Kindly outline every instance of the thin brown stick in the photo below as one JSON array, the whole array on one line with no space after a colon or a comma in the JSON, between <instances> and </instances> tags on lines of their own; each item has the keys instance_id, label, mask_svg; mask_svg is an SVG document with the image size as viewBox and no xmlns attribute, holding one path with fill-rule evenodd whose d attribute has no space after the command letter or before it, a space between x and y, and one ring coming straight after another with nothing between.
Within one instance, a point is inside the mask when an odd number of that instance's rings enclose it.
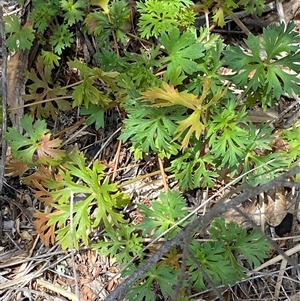
<instances>
[{"instance_id":1,"label":"thin brown stick","mask_svg":"<svg viewBox=\"0 0 300 301\"><path fill-rule=\"evenodd\" d=\"M72 96L67 95L65 96L57 97L49 99L45 99L40 101L36 101L32 103L26 104L19 106L10 108L10 111L19 110L17 109L29 107L35 105L41 104L54 101L57 100L72 99Z\"/></svg>"},{"instance_id":2,"label":"thin brown stick","mask_svg":"<svg viewBox=\"0 0 300 301\"><path fill-rule=\"evenodd\" d=\"M53 292L57 293L57 294L67 298L70 300L75 301L79 301L78 296L72 293L67 291L67 290L61 288L48 282L40 279L36 279L36 283L37 285L45 288Z\"/></svg>"},{"instance_id":3,"label":"thin brown stick","mask_svg":"<svg viewBox=\"0 0 300 301\"><path fill-rule=\"evenodd\" d=\"M264 263L260 266L256 268L252 271L248 273L248 275L252 274L268 267L275 264L276 263L280 261L285 258L282 253ZM300 244L297 244L296 246L291 249L288 250L283 253L287 256L290 256L298 252L300 252Z\"/></svg>"},{"instance_id":4,"label":"thin brown stick","mask_svg":"<svg viewBox=\"0 0 300 301\"><path fill-rule=\"evenodd\" d=\"M189 247L192 233L188 233L190 234L184 239L184 242L182 256L182 261L180 271L180 273L178 277L178 281L177 286L175 290L175 292L171 300L172 301L176 301L178 297L180 294L180 292L183 287L186 273L187 263L187 259L189 252Z\"/></svg>"},{"instance_id":5,"label":"thin brown stick","mask_svg":"<svg viewBox=\"0 0 300 301\"><path fill-rule=\"evenodd\" d=\"M168 186L165 173L163 164L161 159L158 156L158 161L161 174L164 188L165 193L166 192L168 192L168 188L169 190Z\"/></svg>"},{"instance_id":6,"label":"thin brown stick","mask_svg":"<svg viewBox=\"0 0 300 301\"><path fill-rule=\"evenodd\" d=\"M233 20L242 30L246 35L249 35L251 32L250 31L245 25L237 16L235 13L231 12L228 11L229 16L233 19Z\"/></svg>"},{"instance_id":7,"label":"thin brown stick","mask_svg":"<svg viewBox=\"0 0 300 301\"><path fill-rule=\"evenodd\" d=\"M73 275L75 283L76 300L77 301L81 301L77 274L75 260L74 238L73 227L73 216L74 210L73 212L74 204L74 194L71 190L70 195L70 247L71 259L72 263Z\"/></svg>"},{"instance_id":8,"label":"thin brown stick","mask_svg":"<svg viewBox=\"0 0 300 301\"><path fill-rule=\"evenodd\" d=\"M1 1L0 6L0 33L2 44L2 78L1 82L2 94L2 131L1 140L2 138L1 145L2 149L1 151L0 174L0 194L2 194L5 167L6 159L6 141L4 135L6 131L7 127L7 86L6 81L7 83L7 52L6 45L5 26L3 16L3 1Z\"/></svg>"},{"instance_id":9,"label":"thin brown stick","mask_svg":"<svg viewBox=\"0 0 300 301\"><path fill-rule=\"evenodd\" d=\"M117 174L119 159L120 161L120 155L122 143L121 139L118 143L118 145L116 153L113 161L114 163L112 178L112 182L114 182L115 179Z\"/></svg>"}]
</instances>

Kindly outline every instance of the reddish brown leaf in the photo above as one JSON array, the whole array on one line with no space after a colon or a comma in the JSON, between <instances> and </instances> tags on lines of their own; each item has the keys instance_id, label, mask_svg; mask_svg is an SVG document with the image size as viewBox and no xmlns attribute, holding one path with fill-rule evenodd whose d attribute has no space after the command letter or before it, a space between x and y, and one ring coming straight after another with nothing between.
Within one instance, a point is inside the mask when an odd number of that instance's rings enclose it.
<instances>
[{"instance_id":1,"label":"reddish brown leaf","mask_svg":"<svg viewBox=\"0 0 300 301\"><path fill-rule=\"evenodd\" d=\"M35 228L39 236L47 248L50 244L54 244L55 240L55 225L53 225L49 226L48 224L49 218L47 213L39 212L41 211L36 211L33 215L36 219L34 223Z\"/></svg>"},{"instance_id":2,"label":"reddish brown leaf","mask_svg":"<svg viewBox=\"0 0 300 301\"><path fill-rule=\"evenodd\" d=\"M48 162L52 163L56 161L59 163L65 155L65 150L58 149L61 147L61 140L59 139L55 139L51 140L51 135L50 133L42 136L42 139L37 147L37 157L38 162L44 163L48 163Z\"/></svg>"},{"instance_id":3,"label":"reddish brown leaf","mask_svg":"<svg viewBox=\"0 0 300 301\"><path fill-rule=\"evenodd\" d=\"M5 167L5 175L14 177L21 176L27 171L29 167L27 164L20 161L18 161L14 159L8 161Z\"/></svg>"},{"instance_id":4,"label":"reddish brown leaf","mask_svg":"<svg viewBox=\"0 0 300 301\"><path fill-rule=\"evenodd\" d=\"M45 204L47 206L51 206L54 202L53 198L51 195L41 184L34 180L33 182L35 187L38 189L36 190L31 188L31 192L32 191L34 197Z\"/></svg>"}]
</instances>

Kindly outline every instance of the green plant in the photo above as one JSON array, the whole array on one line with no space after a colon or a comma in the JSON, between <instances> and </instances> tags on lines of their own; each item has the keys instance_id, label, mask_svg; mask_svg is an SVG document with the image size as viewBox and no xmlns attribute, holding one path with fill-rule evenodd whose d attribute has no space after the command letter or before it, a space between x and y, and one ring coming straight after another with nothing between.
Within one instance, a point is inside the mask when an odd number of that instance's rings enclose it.
<instances>
[{"instance_id":1,"label":"green plant","mask_svg":"<svg viewBox=\"0 0 300 301\"><path fill-rule=\"evenodd\" d=\"M128 21L130 17L130 11L127 7L127 1L123 0L115 0L103 11L99 11L88 14L84 22L88 28L90 33L93 33L97 40L99 46L105 45L107 48L110 37L113 36L116 42L126 43L126 35L122 29ZM99 3L95 3L103 8L103 4Z\"/></svg>"},{"instance_id":2,"label":"green plant","mask_svg":"<svg viewBox=\"0 0 300 301\"><path fill-rule=\"evenodd\" d=\"M122 70L117 80L119 86L124 88L128 91L143 91L150 86L154 86L159 85L159 80L156 75L156 74L163 65L164 61L160 58L161 52L158 45L156 48L152 47L151 49L146 51L142 49L140 55L125 52L122 61L119 65L121 67L122 65ZM116 58L113 60L116 61Z\"/></svg>"},{"instance_id":3,"label":"green plant","mask_svg":"<svg viewBox=\"0 0 300 301\"><path fill-rule=\"evenodd\" d=\"M92 104L87 108L86 107L82 107L80 111L81 115L90 115L86 121L86 125L90 125L95 123L95 129L98 130L104 127L104 111L101 107L99 107Z\"/></svg>"},{"instance_id":4,"label":"green plant","mask_svg":"<svg viewBox=\"0 0 300 301\"><path fill-rule=\"evenodd\" d=\"M136 159L142 158L142 153L148 153L152 150L161 157L169 157L177 154L180 147L179 144L172 140L173 135L176 128L176 122L182 120L182 116L185 111L177 107L165 108L158 110L149 106L149 107L136 101L127 101L125 108L129 117L124 121L125 127L120 137L124 141L130 138L135 156Z\"/></svg>"},{"instance_id":5,"label":"green plant","mask_svg":"<svg viewBox=\"0 0 300 301\"><path fill-rule=\"evenodd\" d=\"M17 15L14 14L12 15L5 16L4 20L6 25L6 32L11 34L8 38L6 42L8 48L10 52L14 52L18 50L19 49L23 50L32 48L31 47L34 39L34 32L29 22L22 27L21 26Z\"/></svg>"},{"instance_id":6,"label":"green plant","mask_svg":"<svg viewBox=\"0 0 300 301\"><path fill-rule=\"evenodd\" d=\"M209 152L205 153L205 143L198 141L193 141L193 146L188 148L186 151L176 158L171 161L171 165L169 171L175 174L175 178L178 182L182 190L187 191L185 190L194 189L199 186L204 187L213 187L215 184L215 180L220 176L216 171L216 163L213 155Z\"/></svg>"},{"instance_id":7,"label":"green plant","mask_svg":"<svg viewBox=\"0 0 300 301\"><path fill-rule=\"evenodd\" d=\"M172 1L154 0L147 0L144 2L137 2L137 6L138 10L141 15L138 23L141 34L141 37L145 37L148 38L153 36L157 38L162 33L168 32L181 25L183 25L188 28L193 26L195 18L193 13L189 10L189 6L193 4L193 2L189 0L176 0Z\"/></svg>"},{"instance_id":8,"label":"green plant","mask_svg":"<svg viewBox=\"0 0 300 301\"><path fill-rule=\"evenodd\" d=\"M86 245L90 244L88 236L92 229L98 228L102 223L106 230L110 231L114 225L120 227L119 223L127 223L122 214L118 212L118 208L122 208L127 204L129 200L127 196L118 191L116 184L110 184L106 178L104 171L106 167L97 161L94 162L91 168L86 167L84 155L75 149L68 154L68 159L59 170L60 181L51 179L45 180L45 187L51 191L47 194L50 194L53 200L51 206L56 210L47 214L39 212L35 212L35 225L40 235L48 245L49 241L54 242L54 238L59 242L63 249L69 248L73 245L77 250L79 247L79 243L82 242ZM70 202L74 203L71 211ZM91 211L94 207L94 212Z\"/></svg>"},{"instance_id":9,"label":"green plant","mask_svg":"<svg viewBox=\"0 0 300 301\"><path fill-rule=\"evenodd\" d=\"M73 34L71 26L83 20L87 13L85 10L88 5L89 1L85 0L80 0L76 1L70 0L49 0L45 1L41 0L36 0L32 2L33 8L32 12L30 15L30 21L26 23L24 27L21 28L17 14L5 17L6 31L12 34L6 41L10 51L14 51L31 48L34 40L42 45L52 45L54 52L60 55L64 49L71 46L74 41ZM63 16L62 20L58 17Z\"/></svg>"},{"instance_id":10,"label":"green plant","mask_svg":"<svg viewBox=\"0 0 300 301\"><path fill-rule=\"evenodd\" d=\"M188 147L190 139L194 136L198 141L206 127L208 110L212 106L222 99L226 92L226 89L219 88L213 97L210 92L211 81L205 78L202 96L198 98L193 93L180 92L167 84L163 82L163 89L156 87L142 93L142 99L147 101L151 100L154 101L153 107L164 107L181 106L192 111L192 113L186 115L184 119L177 122L179 124L174 133L177 134L173 139L178 139L182 134L184 136L182 142L182 148L185 149Z\"/></svg>"},{"instance_id":11,"label":"green plant","mask_svg":"<svg viewBox=\"0 0 300 301\"><path fill-rule=\"evenodd\" d=\"M136 227L124 224L120 227L118 232L112 229L107 229L103 236L103 241L100 241L93 245L94 250L99 250L102 256L107 256L116 258L120 263L124 263L128 262L134 258L134 257L139 255L143 248L143 244L144 240L138 233Z\"/></svg>"},{"instance_id":12,"label":"green plant","mask_svg":"<svg viewBox=\"0 0 300 301\"><path fill-rule=\"evenodd\" d=\"M259 265L267 255L269 244L257 230L247 231L244 227L238 226L232 222L226 224L224 218L216 218L208 229L210 240L202 243L196 240L192 240L189 247L191 254L187 259L187 265L189 272L189 277L183 288L189 284L198 290L203 290L206 285L205 277L198 264L215 285L224 285L231 284L244 277L248 268L237 258L242 255L250 268ZM160 193L159 201L153 201L150 208L144 205L138 205L144 217L141 224L136 227L126 225L117 231L106 231L104 240L94 245L94 249L99 249L102 255L115 257L119 263L125 266L136 255L143 262L145 254L140 252L144 241L148 236L156 238L162 235L167 239L171 239L180 231L181 227L188 224L192 219L188 219L179 227L178 222L187 215L187 210L182 208L186 205L185 200L176 192ZM127 297L128 299L143 298L147 300L154 300L153 284L158 284L164 297L171 296L174 292L172 286L177 284L177 278L180 268L180 250L176 248L171 250L164 259L142 276L137 285L133 287ZM132 274L135 269L134 265L130 265L123 273L124 276ZM135 230L142 229L141 237Z\"/></svg>"},{"instance_id":13,"label":"green plant","mask_svg":"<svg viewBox=\"0 0 300 301\"><path fill-rule=\"evenodd\" d=\"M166 80L170 79L172 74L179 68L186 74L192 74L198 71L198 65L196 60L204 56L204 48L203 44L199 43L193 33L187 31L182 34L180 34L179 28L173 27L170 30L169 34L164 32L161 34L160 41L165 48L168 54L163 60L164 63L168 63L167 65Z\"/></svg>"},{"instance_id":14,"label":"green plant","mask_svg":"<svg viewBox=\"0 0 300 301\"><path fill-rule=\"evenodd\" d=\"M38 33L43 34L50 25L55 18L59 13L59 0L52 0L44 1L37 0L33 1L33 3L34 8L30 16L30 18L33 22L34 26Z\"/></svg>"},{"instance_id":15,"label":"green plant","mask_svg":"<svg viewBox=\"0 0 300 301\"><path fill-rule=\"evenodd\" d=\"M92 104L97 105L103 108L111 102L111 100L108 95L110 91L108 87L106 93L105 93L96 88L95 82L101 80L110 86L114 86L114 79L118 76L119 72L105 72L101 69L96 67L95 68L91 68L82 63L77 59L73 61L68 63L69 67L78 69L83 80L74 88L73 93L73 107L81 106L83 104L87 109L91 103Z\"/></svg>"},{"instance_id":16,"label":"green plant","mask_svg":"<svg viewBox=\"0 0 300 301\"><path fill-rule=\"evenodd\" d=\"M235 46L227 47L219 37L210 33L208 28L197 31L194 27L194 10L203 9L207 14L212 10L214 20L222 26L226 15L232 16L236 8L256 9L258 14L264 4L263 0L219 1L208 0L194 6L192 1L176 0L171 1L149 0L137 2L140 36L134 36L135 42L130 44L133 35L125 29L130 21L130 7L125 0L104 1L64 0L35 0L29 23L21 27L15 16L7 18L7 32L11 34L8 44L11 50L30 49L34 37L42 50L27 77L28 81L24 100L31 103L31 116L26 115L21 123L25 131L23 135L10 127L5 136L15 158L8 164L8 171L15 176L21 176L36 198L50 208L47 213L40 211L35 212L35 227L46 245L57 242L65 249L73 247L77 249L84 243L105 256L115 258L122 267L126 267L122 275L130 275L136 269L135 263L142 263L158 249L163 240L171 239L192 221L194 216L185 219L189 211L183 193L188 190L213 188L218 180L225 182L251 170L240 182L255 185L268 181L299 160L298 124L291 129L278 133L270 123L251 123L247 110L255 105L265 109L282 96L299 92L299 79L294 75L299 73L299 53L297 47L299 40L292 23L264 29L261 38L250 35L244 40L249 52ZM129 198L116 183L110 183L105 165L96 160L88 167L85 155L75 148L70 152L63 151L61 140L52 138L43 118L55 120L58 110L80 107L80 115L87 116L86 125L95 124L96 131L105 125L105 111L116 105L124 117L121 140L129 143L136 160L144 159L144 154L157 155L166 175L174 175L180 190L160 194L158 200L152 200L150 205L139 204L138 209L142 219L139 225L129 224L123 209L129 202ZM256 230L249 231L233 223L225 223L224 219L216 219L208 229L206 243L195 240L197 229L191 234L185 271L180 271L185 253L181 245L174 247L154 266L146 272L126 296L130 300L155 300L155 294L158 290L165 299L172 297L181 272L185 272L187 276L182 285L181 300L187 300L185 292L203 290L207 285L206 276L216 285L232 284L245 276L246 269L260 264L267 256L268 244ZM95 42L97 66L85 63L82 57L65 62L74 41L75 28L85 23L84 36L90 35ZM273 142L280 134L290 147L284 150L274 150ZM73 81L62 87L57 75L63 69ZM235 75L225 76L220 73L223 67L232 69ZM98 241L94 241L93 231L103 230ZM230 90L237 86L242 92L239 98ZM36 169L28 175L23 173L32 166ZM147 248L145 242L160 239ZM151 44L141 38L151 38ZM64 97L73 99L72 103L67 102Z\"/></svg>"},{"instance_id":17,"label":"green plant","mask_svg":"<svg viewBox=\"0 0 300 301\"><path fill-rule=\"evenodd\" d=\"M186 85L186 89L194 94L199 97L203 92L203 87L205 87L205 83L207 80L211 83L210 85L210 89L213 94L217 92L220 87L223 86L223 75L222 77L219 71L221 67L224 65L224 61L222 57L225 46L221 40L216 36L210 36L209 40L204 43L202 42L208 38L208 31L203 30L198 39L198 41L203 43L203 47L205 48L204 56L198 61L197 66L199 72L190 77L190 82Z\"/></svg>"},{"instance_id":18,"label":"green plant","mask_svg":"<svg viewBox=\"0 0 300 301\"><path fill-rule=\"evenodd\" d=\"M203 3L195 5L195 9L199 10L208 11L212 11L213 15L213 20L220 26L225 26L225 16L231 16L234 14L234 10L238 8L245 9L246 13L252 14L254 11L257 15L261 15L266 1L262 0L242 0L238 1L226 0L222 1L210 0L204 0Z\"/></svg>"},{"instance_id":19,"label":"green plant","mask_svg":"<svg viewBox=\"0 0 300 301\"><path fill-rule=\"evenodd\" d=\"M286 25L279 26L273 25L264 29L261 39L250 34L245 41L250 53L245 53L239 46L233 46L224 51L225 58L225 62L236 73L229 78L239 87L243 89L247 87L245 95L248 100L256 101L258 98L264 108L274 103L274 100L279 99L282 95L286 94L291 96L294 93L298 94L300 81L295 75L299 73L300 67L297 62L300 58L300 54L296 45L300 40L296 31L294 31L295 24L291 22Z\"/></svg>"},{"instance_id":20,"label":"green plant","mask_svg":"<svg viewBox=\"0 0 300 301\"><path fill-rule=\"evenodd\" d=\"M56 66L59 66L59 63L60 57L53 53L53 52L42 50L41 53L41 57L44 64L45 65L47 65L53 68Z\"/></svg>"},{"instance_id":21,"label":"green plant","mask_svg":"<svg viewBox=\"0 0 300 301\"><path fill-rule=\"evenodd\" d=\"M84 0L80 0L76 1L72 0L60 0L60 5L62 8L64 12L64 16L67 21L67 24L70 26L74 24L79 21L82 21L84 17L84 11L87 7L88 1Z\"/></svg>"},{"instance_id":22,"label":"green plant","mask_svg":"<svg viewBox=\"0 0 300 301\"><path fill-rule=\"evenodd\" d=\"M208 146L210 149L210 153L216 158L221 158L221 166L227 168L235 167L236 171L242 159L246 156L244 152L251 141L248 140L248 131L242 128L247 122L247 118L246 107L236 113L236 104L232 98L224 107L219 106L218 110L208 124L207 136L209 139Z\"/></svg>"},{"instance_id":23,"label":"green plant","mask_svg":"<svg viewBox=\"0 0 300 301\"><path fill-rule=\"evenodd\" d=\"M295 160L297 160L299 155L300 149L300 142L299 138L300 132L300 128L295 126L292 127L294 128L287 130L283 131L282 135L284 139L288 144L289 145L288 150L288 155L292 163Z\"/></svg>"},{"instance_id":24,"label":"green plant","mask_svg":"<svg viewBox=\"0 0 300 301\"><path fill-rule=\"evenodd\" d=\"M52 72L54 68L54 64L58 64L58 58L54 54L50 55L46 52L42 52L42 55L37 58L35 71L32 67L31 72L27 71L26 76L30 83L27 87L28 87L28 93L23 96L24 102L31 102L30 108L32 115L36 114L37 118L48 118L50 115L54 120L57 115L58 109L63 110L67 110L71 108L70 104L67 100L63 100L61 96L66 96L67 90L61 86L59 82L53 82ZM55 102L56 106L51 102ZM53 101L46 101L49 99Z\"/></svg>"},{"instance_id":25,"label":"green plant","mask_svg":"<svg viewBox=\"0 0 300 301\"><path fill-rule=\"evenodd\" d=\"M232 222L226 224L224 218L216 218L208 229L210 240L202 243L196 240L192 240L189 246L190 254L187 259L187 265L189 272L189 279L184 285L185 288L189 282L196 289L202 291L206 286L206 281L203 272L208 276L215 285L223 285L232 284L246 276L247 269L238 258L242 254L250 268L252 268L260 264L267 255L269 248L269 244L256 229L248 232L244 227L238 226ZM152 202L151 208L148 208L144 205L140 206L144 215L143 221L138 228L143 229L143 236L151 234L157 237L172 226L176 226L172 231L165 234L165 237L169 239L175 236L178 232L180 228L174 224L186 215L185 210L180 210L184 205L185 201L181 198L177 192L169 192L166 194L160 194L160 202ZM151 289L154 283L158 284L164 296L172 296L173 292L172 285L176 285L177 281L173 279L178 275L180 267L178 256L181 252L177 249L172 251L177 259L173 259L171 253L148 272L144 274L137 284L127 296L128 300L138 296L147 296L146 300L154 300ZM132 265L123 275L129 275L135 270ZM200 264L203 271L198 269ZM190 222L186 219L185 224ZM124 242L124 247L128 243ZM169 286L169 290L165 289Z\"/></svg>"},{"instance_id":26,"label":"green plant","mask_svg":"<svg viewBox=\"0 0 300 301\"><path fill-rule=\"evenodd\" d=\"M125 296L130 300L136 300L155 301L156 299L155 297L157 293L156 293L153 288L156 283L159 287L162 294L165 298L170 297L174 294L174 289L171 287L177 285L177 278L179 273L170 267L168 267L165 263L161 263L156 267L151 267L148 272L145 273L137 286L131 288L130 292ZM135 270L131 270L130 273L131 273Z\"/></svg>"},{"instance_id":27,"label":"green plant","mask_svg":"<svg viewBox=\"0 0 300 301\"><path fill-rule=\"evenodd\" d=\"M138 208L139 208L144 217L143 222L136 227L144 232L141 233L145 236L150 234L154 239L160 236L165 233L165 238L167 239L175 236L179 232L180 228L176 227L166 233L166 231L175 226L178 221L186 216L188 213L187 209L184 208L186 204L185 200L180 195L178 191L171 192L171 191L165 194L161 193L159 196L159 201L153 201L151 204L151 208L149 208L143 204L139 204ZM188 220L182 225L185 225L190 221Z\"/></svg>"},{"instance_id":28,"label":"green plant","mask_svg":"<svg viewBox=\"0 0 300 301\"><path fill-rule=\"evenodd\" d=\"M70 47L71 45L74 41L73 34L69 31L68 26L69 25L64 24L62 25L57 26L53 32L52 39L51 37L50 44L54 47L54 51L59 55L63 52L61 51L67 47Z\"/></svg>"},{"instance_id":29,"label":"green plant","mask_svg":"<svg viewBox=\"0 0 300 301\"><path fill-rule=\"evenodd\" d=\"M269 249L269 244L257 230L253 229L248 233L245 227L238 226L233 222L225 223L225 218L217 218L211 225L208 230L212 238L216 239L217 241L222 243L225 250L223 255L224 257L234 269L234 273L237 279L245 276L245 269L237 260L237 255L242 255L246 259L248 264L250 268L257 266L267 257L267 253Z\"/></svg>"},{"instance_id":30,"label":"green plant","mask_svg":"<svg viewBox=\"0 0 300 301\"><path fill-rule=\"evenodd\" d=\"M51 139L51 135L46 127L46 122L43 120L38 120L33 124L33 119L30 115L25 115L21 121L21 124L24 130L26 131L24 135L20 134L15 128L9 128L7 132L4 134L8 144L11 148L14 158L23 162L30 165L37 165L41 164L58 165L62 160L65 156L65 151L60 149L61 144L61 140L57 139Z\"/></svg>"},{"instance_id":31,"label":"green plant","mask_svg":"<svg viewBox=\"0 0 300 301\"><path fill-rule=\"evenodd\" d=\"M221 285L219 284L227 285L236 281L241 278L235 272L234 266L230 265L229 261L224 255L226 251L224 244L220 241L216 241L212 243L208 242L205 242L202 244L194 240L189 248L194 256L193 258L188 257L187 265L189 270L190 276L190 281L192 281L195 288L200 291L206 287L205 283L206 283L203 273L196 264L198 264L201 266L204 272L211 280L215 285Z\"/></svg>"}]
</instances>

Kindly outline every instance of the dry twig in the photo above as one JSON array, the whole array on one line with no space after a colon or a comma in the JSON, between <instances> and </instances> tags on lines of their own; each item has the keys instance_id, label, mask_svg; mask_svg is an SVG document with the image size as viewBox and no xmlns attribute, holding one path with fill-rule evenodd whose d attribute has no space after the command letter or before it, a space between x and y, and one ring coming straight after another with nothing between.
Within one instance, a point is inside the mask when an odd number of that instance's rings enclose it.
<instances>
[{"instance_id":1,"label":"dry twig","mask_svg":"<svg viewBox=\"0 0 300 301\"><path fill-rule=\"evenodd\" d=\"M6 77L7 69L7 54L6 43L5 28L3 12L3 5L5 2L1 0L0 3L0 34L2 45L1 50L2 48L2 76L1 80L2 98L2 129L1 140L2 138L1 145L2 149L1 151L0 174L0 194L2 193L4 177L4 173L6 160L6 141L4 135L6 131L7 123L7 109L6 111L7 105L7 87L6 83L7 81Z\"/></svg>"}]
</instances>

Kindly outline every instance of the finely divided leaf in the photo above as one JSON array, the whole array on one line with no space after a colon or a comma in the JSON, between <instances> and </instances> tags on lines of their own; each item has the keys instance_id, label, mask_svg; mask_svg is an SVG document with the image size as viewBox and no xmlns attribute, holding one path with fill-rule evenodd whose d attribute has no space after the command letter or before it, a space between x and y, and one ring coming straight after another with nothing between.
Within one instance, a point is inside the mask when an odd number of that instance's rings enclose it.
<instances>
[{"instance_id":1,"label":"finely divided leaf","mask_svg":"<svg viewBox=\"0 0 300 301\"><path fill-rule=\"evenodd\" d=\"M280 26L274 25L264 29L263 33L261 38L256 36L250 35L244 40L249 49L246 51L242 50L239 46L233 46L224 51L224 56L225 62L237 73L231 78L239 87L251 89L254 91L259 91L265 95L265 100L262 99L263 108L270 104L273 98L278 99L286 93L289 95L300 93L300 79L296 76L300 71L300 53L298 52L298 46L300 39L294 28L295 24L291 22L286 25L282 23Z\"/></svg>"},{"instance_id":2,"label":"finely divided leaf","mask_svg":"<svg viewBox=\"0 0 300 301\"><path fill-rule=\"evenodd\" d=\"M161 43L165 46L169 56L164 60L171 63L168 64L168 72L172 72L178 68L178 66L181 66L183 71L188 74L192 74L198 70L198 64L193 60L203 57L205 49L201 43L197 42L194 34L188 31L185 32L181 35L178 28L174 27L169 34L163 33L160 39Z\"/></svg>"}]
</instances>

